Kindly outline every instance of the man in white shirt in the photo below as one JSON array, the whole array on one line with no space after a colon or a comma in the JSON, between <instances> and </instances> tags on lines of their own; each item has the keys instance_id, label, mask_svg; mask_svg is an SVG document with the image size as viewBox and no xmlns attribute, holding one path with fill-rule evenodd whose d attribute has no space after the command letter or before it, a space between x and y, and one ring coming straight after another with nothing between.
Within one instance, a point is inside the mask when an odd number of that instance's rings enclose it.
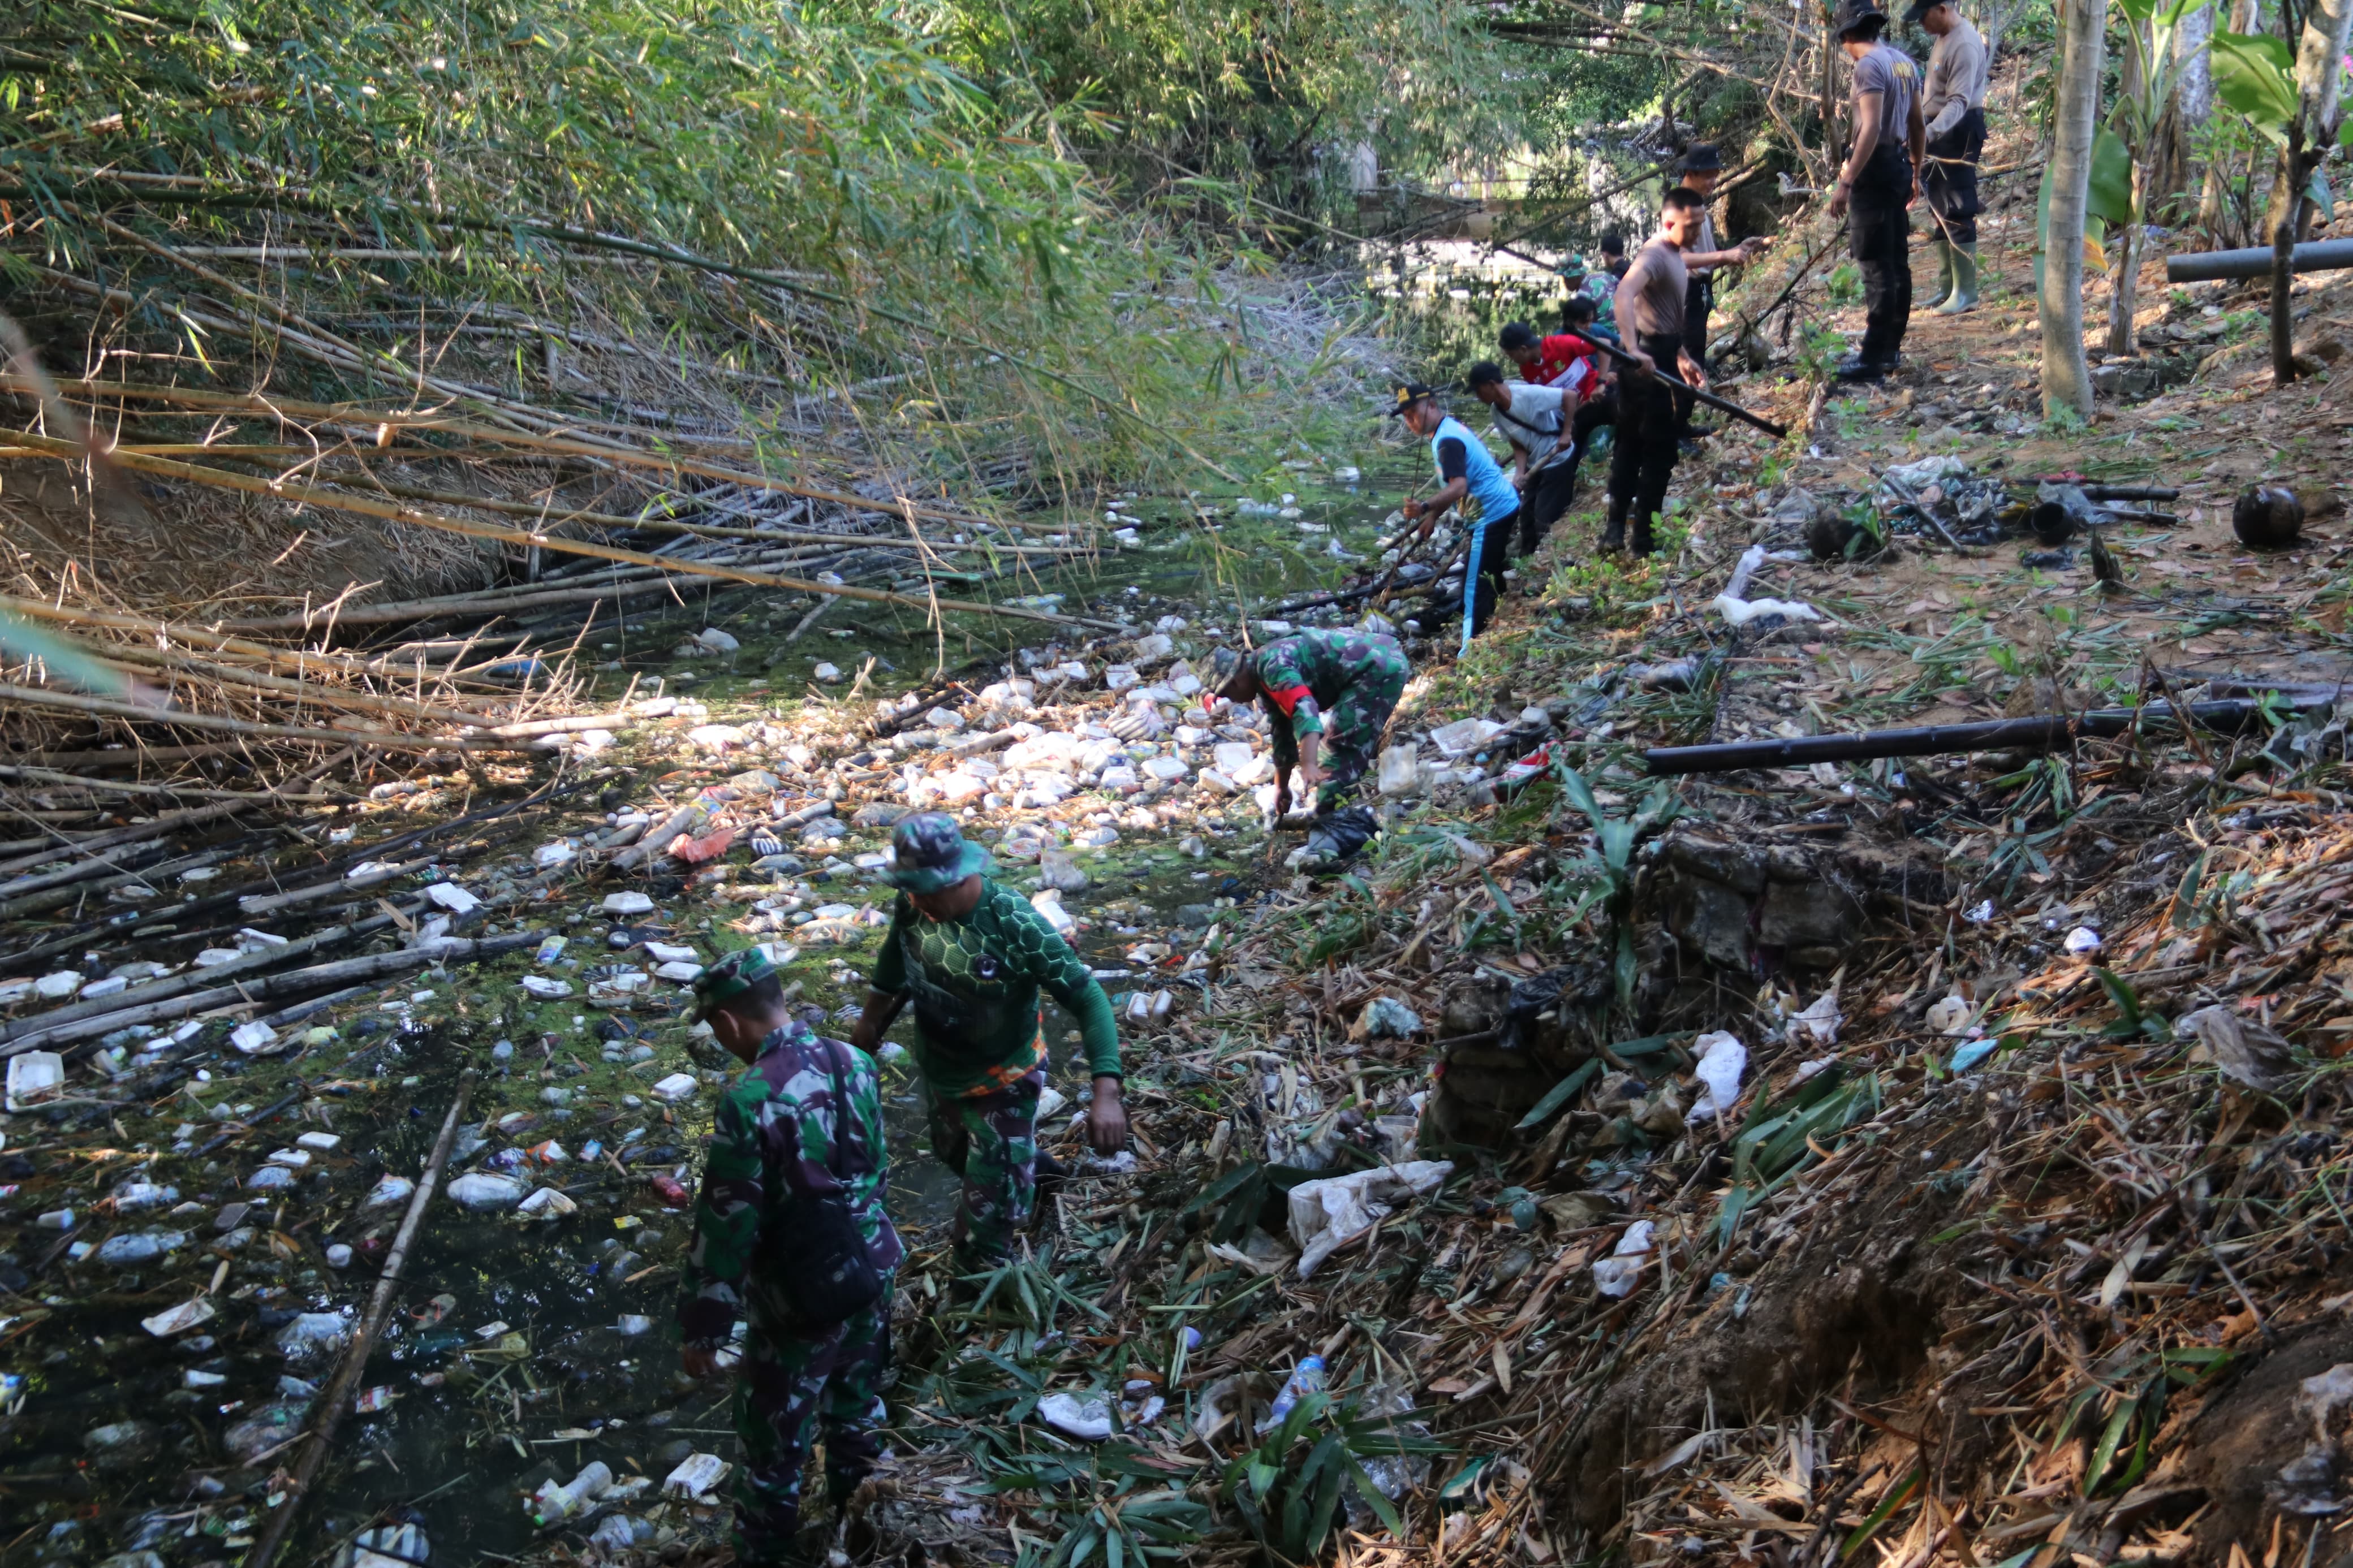
<instances>
[{"instance_id":1,"label":"man in white shirt","mask_svg":"<svg viewBox=\"0 0 2353 1568\"><path fill-rule=\"evenodd\" d=\"M1567 377L1554 385L1506 380L1501 368L1491 361L1473 364L1466 378L1468 391L1494 410L1494 428L1509 445L1514 458L1512 481L1522 493L1519 554L1531 555L1567 505L1572 479L1570 427L1578 405Z\"/></svg>"}]
</instances>

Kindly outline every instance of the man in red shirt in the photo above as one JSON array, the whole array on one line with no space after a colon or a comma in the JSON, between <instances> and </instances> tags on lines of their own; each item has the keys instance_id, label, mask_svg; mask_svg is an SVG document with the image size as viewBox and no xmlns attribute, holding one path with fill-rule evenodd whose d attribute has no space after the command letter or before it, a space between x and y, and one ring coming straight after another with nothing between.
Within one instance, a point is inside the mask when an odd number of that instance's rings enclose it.
<instances>
[{"instance_id":1,"label":"man in red shirt","mask_svg":"<svg viewBox=\"0 0 2353 1568\"><path fill-rule=\"evenodd\" d=\"M1582 400L1589 395L1599 377L1599 353L1586 338L1567 332L1539 336L1527 322L1511 322L1500 331L1499 344L1504 354L1517 365L1524 380L1537 385L1562 385Z\"/></svg>"}]
</instances>

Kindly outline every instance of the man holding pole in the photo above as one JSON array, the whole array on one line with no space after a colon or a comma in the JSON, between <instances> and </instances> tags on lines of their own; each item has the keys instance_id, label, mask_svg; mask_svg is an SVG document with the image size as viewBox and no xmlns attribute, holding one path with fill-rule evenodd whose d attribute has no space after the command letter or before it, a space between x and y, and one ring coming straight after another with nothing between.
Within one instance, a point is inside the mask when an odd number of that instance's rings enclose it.
<instances>
[{"instance_id":1,"label":"man holding pole","mask_svg":"<svg viewBox=\"0 0 2353 1568\"><path fill-rule=\"evenodd\" d=\"M1615 313L1625 342L1628 364L1620 377L1615 441L1609 481L1609 501L1602 549L1612 552L1626 549L1629 520L1632 521L1632 552L1641 556L1653 551L1652 523L1662 508L1680 447L1674 376L1686 387L1705 387L1704 371L1685 346L1683 315L1689 282L1683 258L1686 248L1695 248L1704 216L1704 199L1680 185L1665 193L1660 234L1638 254L1616 292Z\"/></svg>"},{"instance_id":2,"label":"man holding pole","mask_svg":"<svg viewBox=\"0 0 2353 1568\"><path fill-rule=\"evenodd\" d=\"M1908 207L1916 195L1913 172L1926 156L1926 122L1919 100L1920 72L1915 60L1882 39L1889 19L1871 0L1846 0L1832 24L1841 49L1852 62L1852 146L1827 210L1832 219L1850 214L1852 254L1861 274L1865 298L1866 329L1859 352L1838 365L1836 376L1845 382L1879 382L1901 362L1901 345L1911 306Z\"/></svg>"},{"instance_id":3,"label":"man holding pole","mask_svg":"<svg viewBox=\"0 0 2353 1568\"><path fill-rule=\"evenodd\" d=\"M1921 97L1926 123L1926 160L1920 170L1921 185L1938 230L1933 239L1941 258L1938 293L1926 303L1940 314L1964 313L1978 301L1976 217L1982 208L1978 191L1978 174L1986 132L1983 107L1989 75L1988 51L1980 33L1947 0L1915 0L1904 16L1936 37Z\"/></svg>"},{"instance_id":4,"label":"man holding pole","mask_svg":"<svg viewBox=\"0 0 2353 1568\"><path fill-rule=\"evenodd\" d=\"M1507 551L1521 498L1484 445L1466 427L1445 412L1432 388L1416 382L1396 386L1391 413L1402 418L1409 431L1429 440L1442 488L1428 500L1408 499L1400 508L1407 520L1424 519L1419 537L1427 540L1440 514L1466 500L1476 500L1479 508L1465 564L1462 603L1462 632L1459 654L1467 654L1471 639L1484 628L1501 595Z\"/></svg>"}]
</instances>

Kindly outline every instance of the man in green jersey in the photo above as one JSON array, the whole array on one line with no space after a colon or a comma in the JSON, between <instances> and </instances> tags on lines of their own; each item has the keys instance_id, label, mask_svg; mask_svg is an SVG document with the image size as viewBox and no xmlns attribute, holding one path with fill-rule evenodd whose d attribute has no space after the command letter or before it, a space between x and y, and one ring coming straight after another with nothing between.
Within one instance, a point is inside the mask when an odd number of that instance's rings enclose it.
<instances>
[{"instance_id":1,"label":"man in green jersey","mask_svg":"<svg viewBox=\"0 0 2353 1568\"><path fill-rule=\"evenodd\" d=\"M851 1041L871 1051L910 997L918 1019L916 1061L927 1087L934 1152L963 1179L955 1230L956 1261L968 1272L987 1268L1009 1257L1013 1233L1028 1222L1035 1191L1037 1114L1047 1059L1039 999L1041 987L1078 1018L1093 1084L1087 1121L1091 1144L1101 1153L1115 1153L1128 1140L1116 1031L1110 1002L1082 960L1023 898L986 877L992 861L985 849L965 842L952 817L932 812L905 818L894 828L892 880L902 891Z\"/></svg>"}]
</instances>

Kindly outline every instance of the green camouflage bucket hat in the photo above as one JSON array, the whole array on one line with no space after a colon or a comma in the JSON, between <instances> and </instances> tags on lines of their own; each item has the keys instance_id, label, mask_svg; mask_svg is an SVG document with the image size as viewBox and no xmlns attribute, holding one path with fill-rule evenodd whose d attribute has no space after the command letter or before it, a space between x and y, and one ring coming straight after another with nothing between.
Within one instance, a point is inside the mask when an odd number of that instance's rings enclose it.
<instances>
[{"instance_id":1,"label":"green camouflage bucket hat","mask_svg":"<svg viewBox=\"0 0 2353 1568\"><path fill-rule=\"evenodd\" d=\"M902 819L893 830L892 868L885 872L886 879L909 892L932 893L992 868L993 861L987 850L965 840L955 821L943 813L923 813Z\"/></svg>"},{"instance_id":2,"label":"green camouflage bucket hat","mask_svg":"<svg viewBox=\"0 0 2353 1568\"><path fill-rule=\"evenodd\" d=\"M691 982L695 1002L691 1021L698 1023L705 1021L709 1015L748 992L764 981L776 978L777 973L763 949L757 946L731 952L705 969Z\"/></svg>"}]
</instances>

